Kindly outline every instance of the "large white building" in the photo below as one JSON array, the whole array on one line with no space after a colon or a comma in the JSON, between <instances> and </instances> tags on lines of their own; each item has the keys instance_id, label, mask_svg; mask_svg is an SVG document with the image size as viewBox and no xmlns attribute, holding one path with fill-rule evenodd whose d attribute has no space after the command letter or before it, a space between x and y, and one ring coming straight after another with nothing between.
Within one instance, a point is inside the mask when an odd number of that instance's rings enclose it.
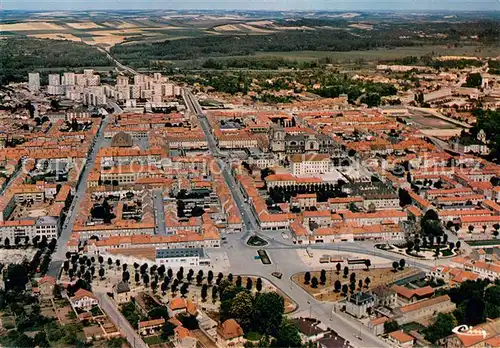
<instances>
[{"instance_id":1,"label":"large white building","mask_svg":"<svg viewBox=\"0 0 500 348\"><path fill-rule=\"evenodd\" d=\"M330 158L328 154L299 154L291 156L290 161L292 174L298 176L327 173L331 170L332 166Z\"/></svg>"},{"instance_id":2,"label":"large white building","mask_svg":"<svg viewBox=\"0 0 500 348\"><path fill-rule=\"evenodd\" d=\"M0 222L0 235L2 238L4 244L7 237L12 245L16 237L23 238L27 236L30 240L36 236L42 237L44 236L49 240L58 237L60 228L60 218L49 216L44 216L34 219L7 221Z\"/></svg>"}]
</instances>

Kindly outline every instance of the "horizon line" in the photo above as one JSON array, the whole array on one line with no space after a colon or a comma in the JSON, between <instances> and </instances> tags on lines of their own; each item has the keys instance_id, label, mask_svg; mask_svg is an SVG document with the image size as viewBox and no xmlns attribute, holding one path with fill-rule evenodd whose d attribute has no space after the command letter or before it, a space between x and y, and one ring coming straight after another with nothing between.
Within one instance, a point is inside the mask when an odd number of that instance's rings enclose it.
<instances>
[{"instance_id":1,"label":"horizon line","mask_svg":"<svg viewBox=\"0 0 500 348\"><path fill-rule=\"evenodd\" d=\"M107 12L130 11L140 12L161 11L189 11L212 12L233 12L237 11L246 12L295 12L299 13L316 12L338 13L353 12L375 13L386 12L430 13L442 12L453 13L462 13L466 12L471 13L485 13L500 12L500 9L487 10L457 9L449 10L451 9L338 9L334 10L320 9L275 9L271 10L261 9L240 9L236 8L232 9L209 9L187 8L179 9L167 8L133 9L135 8L112 9L56 9L52 10L42 9L22 9L18 8L10 9L4 9L0 8L0 12L81 12Z\"/></svg>"}]
</instances>

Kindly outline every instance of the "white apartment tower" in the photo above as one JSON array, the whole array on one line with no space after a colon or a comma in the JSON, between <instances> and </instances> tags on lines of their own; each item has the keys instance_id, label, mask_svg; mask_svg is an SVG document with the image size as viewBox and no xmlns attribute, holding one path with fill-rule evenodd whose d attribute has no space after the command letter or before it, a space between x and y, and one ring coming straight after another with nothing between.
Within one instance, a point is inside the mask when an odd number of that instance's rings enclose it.
<instances>
[{"instance_id":1,"label":"white apartment tower","mask_svg":"<svg viewBox=\"0 0 500 348\"><path fill-rule=\"evenodd\" d=\"M29 78L29 82L28 83L30 91L35 92L40 90L40 74L38 73L29 73L28 80Z\"/></svg>"},{"instance_id":2,"label":"white apartment tower","mask_svg":"<svg viewBox=\"0 0 500 348\"><path fill-rule=\"evenodd\" d=\"M72 86L76 85L76 74L72 72L65 72L63 76L63 85L68 86Z\"/></svg>"}]
</instances>

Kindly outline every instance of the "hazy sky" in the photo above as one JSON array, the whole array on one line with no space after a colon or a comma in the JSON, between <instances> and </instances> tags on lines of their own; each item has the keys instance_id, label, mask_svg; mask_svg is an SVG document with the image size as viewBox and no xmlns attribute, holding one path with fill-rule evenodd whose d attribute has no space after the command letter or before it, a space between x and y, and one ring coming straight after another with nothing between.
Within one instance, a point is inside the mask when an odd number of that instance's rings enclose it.
<instances>
[{"instance_id":1,"label":"hazy sky","mask_svg":"<svg viewBox=\"0 0 500 348\"><path fill-rule=\"evenodd\" d=\"M344 10L453 10L457 11L468 10L483 10L500 11L500 0L138 0L134 1L129 0L10 0L3 0L3 8L7 10L17 9L26 10L46 10L50 11L65 10L88 10L111 9L203 9L231 10L235 9L250 10Z\"/></svg>"}]
</instances>

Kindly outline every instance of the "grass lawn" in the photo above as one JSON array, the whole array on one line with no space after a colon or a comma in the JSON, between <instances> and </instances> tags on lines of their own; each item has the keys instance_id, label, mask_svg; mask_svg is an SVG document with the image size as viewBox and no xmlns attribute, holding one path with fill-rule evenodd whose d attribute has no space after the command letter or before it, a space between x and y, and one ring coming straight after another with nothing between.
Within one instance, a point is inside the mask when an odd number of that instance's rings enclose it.
<instances>
[{"instance_id":1,"label":"grass lawn","mask_svg":"<svg viewBox=\"0 0 500 348\"><path fill-rule=\"evenodd\" d=\"M402 325L401 327L405 332L409 332L414 330L419 331L421 331L426 328L422 325L418 323L414 322L410 322L410 323Z\"/></svg>"},{"instance_id":2,"label":"grass lawn","mask_svg":"<svg viewBox=\"0 0 500 348\"><path fill-rule=\"evenodd\" d=\"M471 246L483 246L496 245L500 245L500 240L496 239L494 240L485 240L471 241L467 241L467 245L468 244Z\"/></svg>"},{"instance_id":3,"label":"grass lawn","mask_svg":"<svg viewBox=\"0 0 500 348\"><path fill-rule=\"evenodd\" d=\"M257 332L252 331L248 333L245 336L246 339L252 341L258 341L260 340L262 336Z\"/></svg>"},{"instance_id":4,"label":"grass lawn","mask_svg":"<svg viewBox=\"0 0 500 348\"><path fill-rule=\"evenodd\" d=\"M163 342L161 338L158 336L148 336L143 339L145 343L147 343L149 345L161 344Z\"/></svg>"}]
</instances>

